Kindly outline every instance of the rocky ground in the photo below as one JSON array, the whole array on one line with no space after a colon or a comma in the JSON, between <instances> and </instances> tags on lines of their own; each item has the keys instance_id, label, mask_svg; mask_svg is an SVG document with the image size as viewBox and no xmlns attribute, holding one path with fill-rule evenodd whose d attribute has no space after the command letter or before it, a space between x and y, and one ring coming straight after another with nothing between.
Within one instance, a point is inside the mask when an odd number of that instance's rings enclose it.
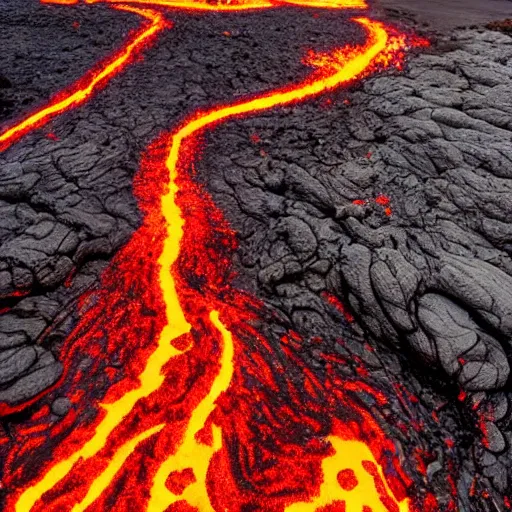
<instances>
[{"instance_id":1,"label":"rocky ground","mask_svg":"<svg viewBox=\"0 0 512 512\"><path fill-rule=\"evenodd\" d=\"M512 361L512 186L512 37L485 29L468 29L437 37L432 48L410 58L406 71L367 78L364 83L306 104L223 125L207 136L203 158L197 163L198 175L240 236L240 246L235 263L239 287L251 291L279 314L285 324L305 337L343 338L355 372L360 364L369 368L372 383L394 397L388 410L376 411L405 455L411 456L416 448L430 452L425 475L417 475L417 488L436 492L445 511L453 491L445 480L445 464L455 465L458 511L506 510L505 500L512 485L512 394L510 368ZM308 47L321 49L365 39L354 24L340 19L340 13L287 10L233 15L172 15L176 27L162 35L144 59L115 80L91 102L53 122L51 126L24 139L0 157L0 401L16 406L51 385L61 374L59 347L76 322L76 300L85 290L97 286L100 273L140 223L140 215L130 190L142 150L158 133L195 108L296 80L307 72L300 60ZM0 11L1 43L7 57L0 71L0 114L5 123L48 97L113 49L137 21L134 16L99 7L48 8L29 5L26 12L12 9L17 0L10 0ZM16 430L24 415L3 419L6 430ZM54 405L55 421L67 411L62 396ZM346 305L345 316L325 298L335 296ZM401 431L400 424L422 423L422 429ZM417 399L403 401L400 386ZM414 473L414 464L405 456L404 463ZM49 35L34 40L39 30Z\"/></svg>"},{"instance_id":2,"label":"rocky ground","mask_svg":"<svg viewBox=\"0 0 512 512\"><path fill-rule=\"evenodd\" d=\"M512 17L512 5L510 0L379 0L379 4L384 8L392 11L399 12L406 17L412 16L416 22L432 30L445 31L455 28L475 26Z\"/></svg>"}]
</instances>

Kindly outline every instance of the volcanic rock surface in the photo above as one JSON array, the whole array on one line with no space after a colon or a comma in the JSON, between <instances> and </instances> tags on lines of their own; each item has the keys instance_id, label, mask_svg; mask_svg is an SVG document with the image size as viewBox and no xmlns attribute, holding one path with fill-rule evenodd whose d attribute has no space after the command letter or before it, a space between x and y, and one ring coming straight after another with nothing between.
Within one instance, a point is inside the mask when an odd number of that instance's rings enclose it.
<instances>
[{"instance_id":1,"label":"volcanic rock surface","mask_svg":"<svg viewBox=\"0 0 512 512\"><path fill-rule=\"evenodd\" d=\"M438 31L462 27L474 26L510 17L512 13L512 8L510 0L379 0L379 4L393 12L397 12L408 17L412 16L415 21Z\"/></svg>"},{"instance_id":2,"label":"volcanic rock surface","mask_svg":"<svg viewBox=\"0 0 512 512\"><path fill-rule=\"evenodd\" d=\"M263 329L275 340L289 327L311 342L306 354L312 368L321 363L315 356L314 339L319 337L351 361L346 376L367 372L367 380L390 397L389 407L379 410L368 404L400 448L406 470L414 476L416 492L434 491L444 511L456 490L458 510L502 510L512 484L512 419L510 378L512 319L512 88L512 37L487 30L463 30L410 59L406 70L367 78L364 83L297 106L225 124L206 136L202 158L196 164L198 176L240 237L235 263L238 286L257 295L272 313ZM308 73L301 60L308 48L322 49L364 42L364 34L341 13L290 9L269 12L221 15L168 15L176 23L145 54L145 60L132 66L85 106L64 115L0 155L0 399L14 408L56 382L62 373L60 345L76 323L78 297L98 285L100 273L141 222L131 189L142 151L158 134L195 109L298 80ZM0 33L5 54L0 71L0 114L7 125L77 77L99 59L109 54L137 22L137 17L99 7L49 8L28 4L25 11L13 0L0 9ZM50 397L55 422L69 410L68 400L54 393ZM5 418L5 429L14 434L25 416ZM425 473L418 472L414 456L427 452Z\"/></svg>"}]
</instances>

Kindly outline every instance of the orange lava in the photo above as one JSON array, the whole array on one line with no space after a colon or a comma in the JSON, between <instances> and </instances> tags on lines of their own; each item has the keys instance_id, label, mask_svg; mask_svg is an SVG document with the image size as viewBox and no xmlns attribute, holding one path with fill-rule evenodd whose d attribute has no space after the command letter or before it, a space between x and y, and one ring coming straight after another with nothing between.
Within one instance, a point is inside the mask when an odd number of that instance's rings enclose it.
<instances>
[{"instance_id":1,"label":"orange lava","mask_svg":"<svg viewBox=\"0 0 512 512\"><path fill-rule=\"evenodd\" d=\"M338 9L363 9L367 8L367 4L365 0L279 0L275 2L280 3L287 4L285 3L293 4L306 7L321 8Z\"/></svg>"},{"instance_id":2,"label":"orange lava","mask_svg":"<svg viewBox=\"0 0 512 512\"><path fill-rule=\"evenodd\" d=\"M261 303L232 287L231 257L236 249L235 235L206 192L194 181L193 164L197 158L200 136L220 123L306 100L367 75L378 66L394 64L405 40L391 35L387 26L360 16L354 20L367 32L367 44L320 54L309 53L306 63L314 69L305 81L194 113L148 148L133 188L145 221L127 245L117 254L103 276L100 291L82 298L80 321L63 348L66 375L62 385L74 406L62 422L49 422L47 412L33 415L29 441L14 444L6 460L7 512L107 511L192 512L264 510L270 512L345 511L350 512L411 512L414 508L407 495L413 483L402 469L393 444L355 395L363 390L383 405L386 398L363 382L342 380L336 370L344 363L335 353L323 353L325 369L311 372L303 355L308 346L295 332L283 337L278 346L255 329L263 314ZM136 48L165 25L164 18L156 11L122 7L151 18L151 25L125 48L123 62L105 67L102 76L87 89L89 94L128 61ZM333 0L328 7L357 8L358 1ZM64 108L40 115L42 120L79 103L66 96ZM20 134L41 125L37 121L20 129ZM54 446L49 460L46 439ZM252 8L251 2L231 6ZM214 6L224 11L228 3ZM42 460L35 469L31 461Z\"/></svg>"},{"instance_id":3,"label":"orange lava","mask_svg":"<svg viewBox=\"0 0 512 512\"><path fill-rule=\"evenodd\" d=\"M276 6L269 0L237 0L215 3L210 3L204 0L152 0L149 2L146 0L128 0L135 4L148 4L162 6L175 9L195 11L210 11L214 12L231 11L241 11L259 9L267 9ZM94 3L109 3L113 4L120 3L126 3L122 0L85 0L85 3L93 4Z\"/></svg>"},{"instance_id":4,"label":"orange lava","mask_svg":"<svg viewBox=\"0 0 512 512\"><path fill-rule=\"evenodd\" d=\"M46 4L46 3L50 4L69 5L73 5L79 3L79 0L39 0L42 2L40 3Z\"/></svg>"}]
</instances>

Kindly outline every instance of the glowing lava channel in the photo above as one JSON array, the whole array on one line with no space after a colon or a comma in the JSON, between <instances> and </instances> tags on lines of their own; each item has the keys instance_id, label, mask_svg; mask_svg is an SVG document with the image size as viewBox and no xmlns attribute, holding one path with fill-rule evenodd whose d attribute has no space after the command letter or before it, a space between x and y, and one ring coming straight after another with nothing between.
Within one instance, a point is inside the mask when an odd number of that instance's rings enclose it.
<instances>
[{"instance_id":1,"label":"glowing lava channel","mask_svg":"<svg viewBox=\"0 0 512 512\"><path fill-rule=\"evenodd\" d=\"M0 133L0 151L4 151L23 136L36 129L40 128L61 113L74 108L91 98L93 94L106 85L108 81L118 74L132 62L136 54L148 45L157 33L170 26L161 13L152 9L131 7L127 5L118 5L116 9L134 13L146 18L150 23L139 30L123 47L119 52L105 62L97 66L97 70L91 71L77 81L69 91L63 91L50 101L48 105L35 112L13 126ZM57 3L65 3L61 0L57 0Z\"/></svg>"},{"instance_id":2,"label":"glowing lava channel","mask_svg":"<svg viewBox=\"0 0 512 512\"><path fill-rule=\"evenodd\" d=\"M189 10L222 11L229 11L250 10L276 7L280 7L287 4L297 5L306 7L336 9L363 9L367 8L367 4L365 0L239 0L214 3L209 3L203 0L151 0L149 4ZM84 0L87 4L100 3L108 3L112 4L121 3L126 3L126 0ZM48 3L59 3L63 2L78 3L80 0L42 0ZM130 3L147 4L148 0L129 0Z\"/></svg>"},{"instance_id":3,"label":"glowing lava channel","mask_svg":"<svg viewBox=\"0 0 512 512\"><path fill-rule=\"evenodd\" d=\"M204 0L149 0L128 0L133 4L146 4L157 5L166 7L193 11L197 10L202 11L239 11L265 9L276 7L279 3L268 0L244 0L232 2L220 3L209 3ZM126 3L126 0L85 0L86 4L105 3L113 4L122 3ZM45 0L50 4L56 0ZM74 1L78 3L79 0Z\"/></svg>"},{"instance_id":4,"label":"glowing lava channel","mask_svg":"<svg viewBox=\"0 0 512 512\"><path fill-rule=\"evenodd\" d=\"M223 338L223 351L221 359L221 369L211 388L209 393L194 410L189 422L185 436L177 451L162 464L155 477L150 500L147 510L151 512L166 511L171 504L184 500L190 505L197 507L200 512L214 512L208 495L206 483L206 476L212 456L222 447L222 436L220 427L212 425L212 431L213 441L210 446L200 443L196 438L196 434L204 427L207 420L214 409L216 400L223 392L227 391L233 375L233 361L234 351L232 335L219 321L217 312L212 312L210 316L213 323L221 333ZM192 469L194 482L187 486L184 492L179 495L170 492L166 485L167 478L173 472L187 470Z\"/></svg>"},{"instance_id":5,"label":"glowing lava channel","mask_svg":"<svg viewBox=\"0 0 512 512\"><path fill-rule=\"evenodd\" d=\"M357 78L369 70L379 56L389 50L389 38L385 27L380 23L358 17L357 22L368 31L368 41L364 47L339 50L329 57L322 56L315 62L320 66L309 80L229 105L221 106L197 113L183 123L169 136L167 163L169 190L162 198L161 208L167 227L167 234L158 263L160 267L160 283L166 310L166 325L158 336L157 347L148 360L139 378L139 386L127 392L113 403L102 406L107 413L96 428L93 437L69 457L54 464L39 481L24 491L16 501L15 512L29 512L39 499L68 475L78 461L89 459L99 453L114 430L132 410L138 400L157 391L164 381L163 367L173 358L184 353L168 342L189 332L191 327L186 319L180 303L172 270L179 255L184 223L176 198L179 189L177 182L179 171L189 164L183 150L185 143L203 131L222 121L290 104L314 96ZM212 411L219 395L228 388L233 370L233 345L231 334L220 324L217 311L211 311L209 320L221 334L224 343L220 371L209 393L192 412L186 431L175 452L163 464L154 479L147 511L160 512L176 501L176 496L163 488L169 471L192 467L196 481L185 496L190 504L200 507L200 512L212 511L206 490L205 477L212 456L221 446L220 430L215 427L213 447L199 446L194 436L204 424ZM87 495L72 511L77 512L83 511L97 499L102 490L106 489L125 460L138 445L161 429L162 424L140 434L124 444L117 452L107 467L95 480ZM324 479L330 481L326 470L336 463L345 448L333 437L331 441L338 455L325 460ZM333 498L322 488L314 504L330 504ZM298 504L294 510L306 511L312 509L309 504ZM372 454L367 447L363 457L369 458ZM408 510L406 500L399 510Z\"/></svg>"},{"instance_id":6,"label":"glowing lava channel","mask_svg":"<svg viewBox=\"0 0 512 512\"><path fill-rule=\"evenodd\" d=\"M292 4L306 7L319 8L340 9L362 9L367 8L367 4L365 0L275 0L277 3Z\"/></svg>"}]
</instances>

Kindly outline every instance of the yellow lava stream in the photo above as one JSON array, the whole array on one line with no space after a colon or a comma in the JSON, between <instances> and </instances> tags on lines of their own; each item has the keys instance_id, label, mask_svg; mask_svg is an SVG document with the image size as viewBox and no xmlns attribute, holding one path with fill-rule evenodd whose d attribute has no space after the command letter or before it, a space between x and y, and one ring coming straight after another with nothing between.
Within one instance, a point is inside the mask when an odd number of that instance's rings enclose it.
<instances>
[{"instance_id":1,"label":"yellow lava stream","mask_svg":"<svg viewBox=\"0 0 512 512\"><path fill-rule=\"evenodd\" d=\"M209 416L215 407L215 402L222 392L226 391L230 384L233 373L233 362L234 348L231 334L219 321L217 312L212 312L210 318L212 322L222 334L223 342L223 351L221 361L221 369L213 384L209 393L201 402L194 411L190 419L185 436L177 452L167 459L161 466L155 476L147 512L163 512L173 503L184 499L189 505L197 507L200 512L214 512L209 499L206 484L206 476L211 458L222 446L221 429L212 424L213 441L212 446L202 444L196 440L195 436L204 426ZM180 496L176 496L167 489L166 484L167 477L172 472L191 468L196 481L188 486Z\"/></svg>"},{"instance_id":2,"label":"yellow lava stream","mask_svg":"<svg viewBox=\"0 0 512 512\"><path fill-rule=\"evenodd\" d=\"M213 11L240 11L262 9L266 9L276 7L275 3L265 0L244 0L239 3L209 3L205 1L183 0L128 0L132 4L146 4L157 5L172 8L188 10ZM85 0L86 4L107 3L114 4L127 2L124 0ZM53 3L56 0L48 0Z\"/></svg>"},{"instance_id":3,"label":"yellow lava stream","mask_svg":"<svg viewBox=\"0 0 512 512\"><path fill-rule=\"evenodd\" d=\"M334 436L327 437L335 451L333 456L325 458L322 463L323 479L319 495L310 501L292 504L286 508L284 512L314 512L319 508L338 502L344 502L346 506L346 512L360 512L368 509L374 512L389 512L389 508L382 502L381 497L376 487L374 479L363 467L363 461L372 461L377 469L382 482L383 490L396 507L398 512L409 512L410 500L407 498L398 503L393 497L392 493L388 486L380 465L378 464L369 448L363 442L352 440L344 440ZM354 476L353 486L341 487L337 477L340 471L349 470Z\"/></svg>"},{"instance_id":4,"label":"yellow lava stream","mask_svg":"<svg viewBox=\"0 0 512 512\"><path fill-rule=\"evenodd\" d=\"M158 389L164 381L163 368L170 360L183 352L173 347L170 341L190 331L190 326L185 317L178 298L172 268L179 255L184 221L176 201L178 186L176 182L183 143L188 138L221 121L297 102L326 91L353 80L369 69L375 58L387 48L388 36L383 24L364 18L355 19L368 31L368 41L366 45L351 52L335 67L332 62L324 72L313 75L313 79L230 105L217 107L196 114L189 120L181 124L169 139L169 154L166 163L169 174L169 192L162 198L161 209L167 225L167 236L158 262L160 266L160 284L166 307L166 325L159 335L156 348L149 358L139 378L139 387L129 391L114 403L103 405L106 414L97 427L93 437L71 456L55 465L36 483L21 494L15 506L16 512L29 512L37 501L64 478L78 461L92 458L104 447L110 435L130 412L138 400L148 396ZM159 512L163 510L163 502L172 503L173 495L165 495L163 489L165 474L174 469L193 466L196 471L197 484L189 487L200 494L188 497L193 504L201 504L201 512L211 510L207 494L200 496L204 489L204 476L211 457L220 446L220 431L216 430L214 447L198 447L193 437L206 420L219 394L228 387L232 368L229 362L233 352L231 336L218 319L218 313L212 312L209 317L222 335L224 343L221 371L207 397L201 402L192 415L185 435L176 453L164 464L154 480L149 512ZM109 467L93 483L99 489L105 489L109 484L119 465L139 443L159 429L161 425L142 434L132 441L125 444ZM187 457L204 458L191 464ZM84 500L88 502L96 496L89 493ZM76 511L85 510L79 506ZM199 457L197 450L202 450Z\"/></svg>"},{"instance_id":5,"label":"yellow lava stream","mask_svg":"<svg viewBox=\"0 0 512 512\"><path fill-rule=\"evenodd\" d=\"M364 9L368 7L365 0L245 0L222 3L210 3L200 0L150 0L151 5L158 5L173 8L181 8L189 10L224 11L237 11L242 10L265 9L291 4L307 7L335 9ZM120 3L126 3L127 0L83 0L88 4L103 3L105 2L113 4ZM48 3L58 3L63 2L78 3L78 0L42 0ZM132 4L147 4L149 0L128 0Z\"/></svg>"},{"instance_id":6,"label":"yellow lava stream","mask_svg":"<svg viewBox=\"0 0 512 512\"><path fill-rule=\"evenodd\" d=\"M73 507L72 512L84 512L101 494L107 487L116 474L121 468L126 460L138 446L143 441L164 428L165 424L161 424L140 434L123 445L116 453L106 469L102 472L100 476L93 481L85 498Z\"/></svg>"},{"instance_id":7,"label":"yellow lava stream","mask_svg":"<svg viewBox=\"0 0 512 512\"><path fill-rule=\"evenodd\" d=\"M153 36L160 31L169 26L162 14L155 10L132 7L127 5L118 5L118 9L137 14L147 19L151 22L148 27L140 31L135 38L131 41L103 67L90 78L84 77L78 81L78 87L70 93L55 101L51 101L48 106L39 110L25 119L0 134L0 151L28 131L45 123L55 116L86 101L96 90L100 86L117 73L128 64L135 51L139 50ZM57 0L57 3L64 3L61 1Z\"/></svg>"}]
</instances>

